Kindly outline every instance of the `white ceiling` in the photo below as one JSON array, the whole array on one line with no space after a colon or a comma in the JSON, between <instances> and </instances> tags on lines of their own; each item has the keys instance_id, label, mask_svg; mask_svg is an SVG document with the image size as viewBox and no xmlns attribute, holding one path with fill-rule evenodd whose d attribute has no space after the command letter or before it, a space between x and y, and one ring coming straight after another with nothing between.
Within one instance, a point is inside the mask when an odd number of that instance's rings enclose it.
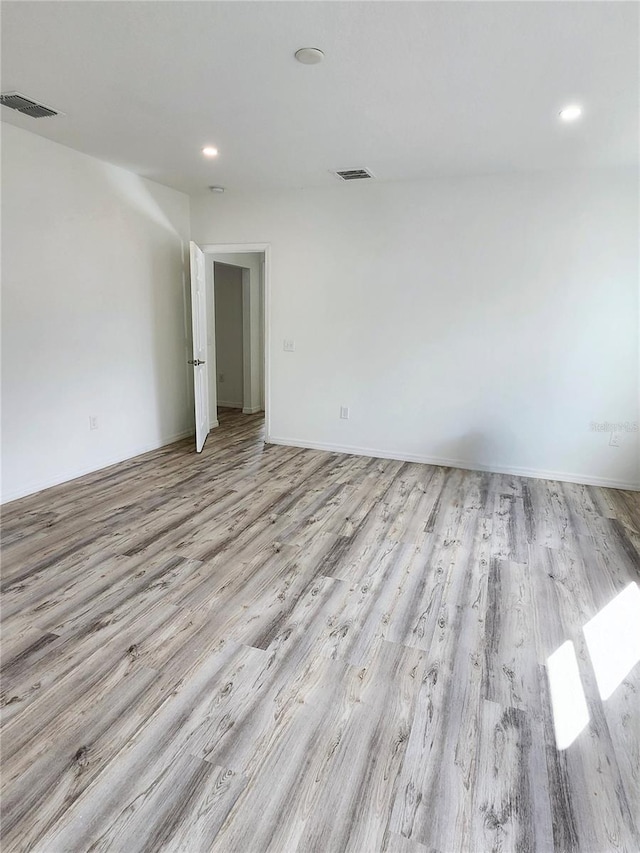
<instances>
[{"instance_id":1,"label":"white ceiling","mask_svg":"<svg viewBox=\"0 0 640 853\"><path fill-rule=\"evenodd\" d=\"M187 192L199 192L214 183L233 189L332 185L331 169L369 167L380 180L459 174L619 165L638 162L638 4L634 2L223 2L169 2L2 2L2 91L18 91L66 113L51 119L31 119L2 107L2 119ZM327 56L320 66L303 66L293 59L294 50L302 46L319 46ZM584 105L583 118L570 126L557 121L558 109L572 101ZM199 149L209 142L221 151L216 161L205 161Z\"/></svg>"}]
</instances>

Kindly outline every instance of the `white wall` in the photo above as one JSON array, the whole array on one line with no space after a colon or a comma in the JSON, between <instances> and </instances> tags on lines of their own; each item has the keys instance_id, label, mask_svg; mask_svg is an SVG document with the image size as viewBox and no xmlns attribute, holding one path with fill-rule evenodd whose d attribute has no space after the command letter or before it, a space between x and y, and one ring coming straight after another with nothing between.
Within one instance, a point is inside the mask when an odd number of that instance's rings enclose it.
<instances>
[{"instance_id":1,"label":"white wall","mask_svg":"<svg viewBox=\"0 0 640 853\"><path fill-rule=\"evenodd\" d=\"M189 319L185 314L185 292L189 231L189 204L187 196L4 123L2 127L2 422L3 500L8 500L69 479L171 441L192 431L188 359ZM89 431L89 417L97 417L98 429Z\"/></svg>"},{"instance_id":2,"label":"white wall","mask_svg":"<svg viewBox=\"0 0 640 853\"><path fill-rule=\"evenodd\" d=\"M242 272L240 268L224 264L216 263L214 276L215 298L215 336L216 358L217 402L218 406L230 406L242 408L243 404L243 319Z\"/></svg>"},{"instance_id":3,"label":"white wall","mask_svg":"<svg viewBox=\"0 0 640 853\"><path fill-rule=\"evenodd\" d=\"M402 183L340 184L328 189L194 197L191 206L193 239L201 243L269 242L272 246L270 440L596 483L639 486L638 432L621 433L620 447L609 447L609 433L590 430L591 422L638 422L638 174L630 170L605 170L591 173L543 173ZM284 338L295 339L295 353L282 351ZM339 420L340 405L350 406L350 420Z\"/></svg>"}]
</instances>

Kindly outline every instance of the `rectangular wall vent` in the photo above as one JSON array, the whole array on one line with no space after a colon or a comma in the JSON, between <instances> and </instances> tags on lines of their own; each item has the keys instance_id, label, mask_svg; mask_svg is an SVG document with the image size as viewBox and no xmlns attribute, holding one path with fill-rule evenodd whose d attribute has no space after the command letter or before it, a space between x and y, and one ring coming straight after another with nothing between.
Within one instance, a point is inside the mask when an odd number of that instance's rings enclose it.
<instances>
[{"instance_id":1,"label":"rectangular wall vent","mask_svg":"<svg viewBox=\"0 0 640 853\"><path fill-rule=\"evenodd\" d=\"M16 92L12 92L0 95L0 104L15 110L23 114L36 118L48 117L62 114Z\"/></svg>"},{"instance_id":2,"label":"rectangular wall vent","mask_svg":"<svg viewBox=\"0 0 640 853\"><path fill-rule=\"evenodd\" d=\"M367 169L359 169L337 170L334 173L338 178L344 181L348 181L366 179L370 179L374 177L372 173Z\"/></svg>"}]
</instances>

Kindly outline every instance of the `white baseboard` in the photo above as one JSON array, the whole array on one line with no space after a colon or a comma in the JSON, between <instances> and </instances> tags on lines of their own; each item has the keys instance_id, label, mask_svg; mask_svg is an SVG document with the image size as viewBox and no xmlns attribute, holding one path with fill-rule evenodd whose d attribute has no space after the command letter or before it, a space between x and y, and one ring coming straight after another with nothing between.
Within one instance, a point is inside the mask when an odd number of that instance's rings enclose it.
<instances>
[{"instance_id":1,"label":"white baseboard","mask_svg":"<svg viewBox=\"0 0 640 853\"><path fill-rule=\"evenodd\" d=\"M259 412L263 410L261 406L251 407L246 407L241 403L217 401L217 406L225 408L241 409L243 414L254 414Z\"/></svg>"},{"instance_id":2,"label":"white baseboard","mask_svg":"<svg viewBox=\"0 0 640 853\"><path fill-rule=\"evenodd\" d=\"M19 489L2 495L1 504L3 505L15 500L28 496L52 487L67 483L78 478L101 470L176 442L180 440L194 435L194 429L190 429L162 439L160 441L137 446L130 449L124 455L118 454L101 458L94 465L77 469L70 469L52 478L27 484Z\"/></svg>"},{"instance_id":3,"label":"white baseboard","mask_svg":"<svg viewBox=\"0 0 640 853\"><path fill-rule=\"evenodd\" d=\"M375 449L304 441L293 439L269 436L266 443L361 456L388 459L470 470L565 482L631 491L640 491L640 483L628 481L618 481L605 478L560 472L495 465L481 465L467 460L382 451Z\"/></svg>"},{"instance_id":4,"label":"white baseboard","mask_svg":"<svg viewBox=\"0 0 640 853\"><path fill-rule=\"evenodd\" d=\"M640 491L640 484L628 481L617 481L606 478L514 467L480 465L463 460L383 451L371 448L361 448L352 446L303 441L295 439L268 436L266 443L376 458L381 458L463 469L566 482L632 491ZM33 482L18 489L3 495L0 503L4 505L10 502L95 472L194 435L194 429L188 429L154 443L145 444L131 449L124 455L119 454L101 459L95 465L85 468L69 470L53 478L41 481ZM218 421L214 421L211 426L218 426Z\"/></svg>"},{"instance_id":5,"label":"white baseboard","mask_svg":"<svg viewBox=\"0 0 640 853\"><path fill-rule=\"evenodd\" d=\"M213 421L211 421L210 425L210 429L214 429L218 427L219 426L219 422L217 419Z\"/></svg>"}]
</instances>

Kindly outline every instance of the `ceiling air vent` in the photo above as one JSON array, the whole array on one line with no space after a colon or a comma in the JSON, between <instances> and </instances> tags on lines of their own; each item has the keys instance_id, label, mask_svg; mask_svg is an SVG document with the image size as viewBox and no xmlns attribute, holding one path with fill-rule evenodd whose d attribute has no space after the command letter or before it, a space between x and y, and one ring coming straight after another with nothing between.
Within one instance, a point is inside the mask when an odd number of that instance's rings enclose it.
<instances>
[{"instance_id":1,"label":"ceiling air vent","mask_svg":"<svg viewBox=\"0 0 640 853\"><path fill-rule=\"evenodd\" d=\"M344 181L348 181L366 179L370 179L374 177L370 171L366 169L349 169L347 170L336 170L334 173L338 178Z\"/></svg>"},{"instance_id":2,"label":"ceiling air vent","mask_svg":"<svg viewBox=\"0 0 640 853\"><path fill-rule=\"evenodd\" d=\"M0 95L0 105L14 109L23 114L36 118L47 117L61 115L61 113L34 101L16 92L13 92Z\"/></svg>"}]
</instances>

